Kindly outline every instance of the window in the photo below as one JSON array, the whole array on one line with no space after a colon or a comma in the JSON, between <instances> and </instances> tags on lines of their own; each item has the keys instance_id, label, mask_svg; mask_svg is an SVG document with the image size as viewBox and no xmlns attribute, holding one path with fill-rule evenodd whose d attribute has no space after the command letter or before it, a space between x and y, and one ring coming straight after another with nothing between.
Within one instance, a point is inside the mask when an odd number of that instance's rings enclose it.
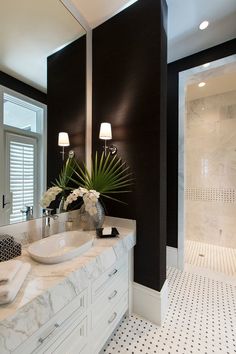
<instances>
[{"instance_id":1,"label":"window","mask_svg":"<svg viewBox=\"0 0 236 354\"><path fill-rule=\"evenodd\" d=\"M43 109L36 106L20 99L12 96L8 94L4 94L4 101L3 124L24 130L35 132L41 132L42 122L41 124Z\"/></svg>"},{"instance_id":2,"label":"window","mask_svg":"<svg viewBox=\"0 0 236 354\"><path fill-rule=\"evenodd\" d=\"M11 206L10 223L16 223L14 222L24 221L25 216L22 212L26 206L34 208L37 202L36 198L38 186L37 179L37 141L35 138L23 137L15 134L7 133L6 136L6 158L7 186L9 195L11 195Z\"/></svg>"},{"instance_id":3,"label":"window","mask_svg":"<svg viewBox=\"0 0 236 354\"><path fill-rule=\"evenodd\" d=\"M39 201L43 191L46 189L46 106L34 100L13 91L0 86L0 202L0 225L5 224L14 223L26 220L26 215L24 211L28 206L33 212L33 217L37 217L41 216L41 209L39 205Z\"/></svg>"}]
</instances>

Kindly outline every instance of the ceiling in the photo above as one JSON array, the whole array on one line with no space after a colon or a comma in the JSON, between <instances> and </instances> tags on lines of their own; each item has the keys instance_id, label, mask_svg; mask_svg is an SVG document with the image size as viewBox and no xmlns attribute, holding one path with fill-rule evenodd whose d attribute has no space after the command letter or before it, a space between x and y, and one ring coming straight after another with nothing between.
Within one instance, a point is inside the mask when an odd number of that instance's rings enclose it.
<instances>
[{"instance_id":1,"label":"ceiling","mask_svg":"<svg viewBox=\"0 0 236 354\"><path fill-rule=\"evenodd\" d=\"M40 90L46 93L47 85L47 57L65 45L73 41L86 32L61 3L57 0L26 0L14 1L14 7L11 1L4 0L0 0L1 7L0 16L0 70L27 83Z\"/></svg>"},{"instance_id":2,"label":"ceiling","mask_svg":"<svg viewBox=\"0 0 236 354\"><path fill-rule=\"evenodd\" d=\"M187 101L190 101L205 97L212 96L225 93L231 91L236 91L236 71L234 72L225 74L210 78L203 81L207 84L203 87L198 87L198 83L192 84L187 86ZM198 81L201 82L201 80Z\"/></svg>"},{"instance_id":3,"label":"ceiling","mask_svg":"<svg viewBox=\"0 0 236 354\"><path fill-rule=\"evenodd\" d=\"M200 51L236 37L236 0L167 0L168 8L168 63L178 59ZM97 26L128 6L136 1L120 0L72 0L87 20L92 28ZM209 28L204 31L198 29L199 24L205 19L209 20L210 24Z\"/></svg>"},{"instance_id":4,"label":"ceiling","mask_svg":"<svg viewBox=\"0 0 236 354\"><path fill-rule=\"evenodd\" d=\"M76 39L83 33L83 29L58 0L26 0L14 1L14 9L11 1L1 0L0 25L0 70L5 72L41 90L46 92L46 58L61 47ZM236 37L236 0L167 0L168 6L168 62L172 61L229 40ZM94 28L136 1L134 0L72 0L92 28ZM199 22L206 19L210 20L210 27L203 32L198 29Z\"/></svg>"},{"instance_id":5,"label":"ceiling","mask_svg":"<svg viewBox=\"0 0 236 354\"><path fill-rule=\"evenodd\" d=\"M124 9L132 4L138 0L72 0L72 1L85 18L89 24L92 29L96 27Z\"/></svg>"},{"instance_id":6,"label":"ceiling","mask_svg":"<svg viewBox=\"0 0 236 354\"><path fill-rule=\"evenodd\" d=\"M178 59L192 54L232 39L236 37L236 0L167 0L168 6L168 63ZM204 20L208 20L210 24L206 30L202 31L198 29L199 24Z\"/></svg>"}]
</instances>

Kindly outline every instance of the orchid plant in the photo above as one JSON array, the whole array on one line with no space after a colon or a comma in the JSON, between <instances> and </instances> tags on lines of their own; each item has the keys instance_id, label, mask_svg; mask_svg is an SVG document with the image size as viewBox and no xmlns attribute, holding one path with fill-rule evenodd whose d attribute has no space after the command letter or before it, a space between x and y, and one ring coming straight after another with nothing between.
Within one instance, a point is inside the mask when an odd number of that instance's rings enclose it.
<instances>
[{"instance_id":1,"label":"orchid plant","mask_svg":"<svg viewBox=\"0 0 236 354\"><path fill-rule=\"evenodd\" d=\"M68 158L59 175L58 179L56 179L54 186L49 188L43 195L41 200L40 201L40 205L44 208L48 208L53 201L57 199L56 198L60 193L64 199L67 195L70 189L69 185L71 176L73 175L74 171L75 163L75 159L73 158Z\"/></svg>"},{"instance_id":2,"label":"orchid plant","mask_svg":"<svg viewBox=\"0 0 236 354\"><path fill-rule=\"evenodd\" d=\"M57 195L61 193L62 192L62 188L58 187L59 186L55 186L50 188L44 193L40 202L40 205L44 208L48 208L52 201L54 201L56 199Z\"/></svg>"},{"instance_id":3,"label":"orchid plant","mask_svg":"<svg viewBox=\"0 0 236 354\"><path fill-rule=\"evenodd\" d=\"M73 190L69 195L64 203L64 207L65 211L67 209L68 205L75 201L80 197L83 198L84 203L85 205L85 209L90 215L94 215L97 213L96 204L100 195L100 193L94 190L88 190L85 188L80 187L78 188Z\"/></svg>"}]
</instances>

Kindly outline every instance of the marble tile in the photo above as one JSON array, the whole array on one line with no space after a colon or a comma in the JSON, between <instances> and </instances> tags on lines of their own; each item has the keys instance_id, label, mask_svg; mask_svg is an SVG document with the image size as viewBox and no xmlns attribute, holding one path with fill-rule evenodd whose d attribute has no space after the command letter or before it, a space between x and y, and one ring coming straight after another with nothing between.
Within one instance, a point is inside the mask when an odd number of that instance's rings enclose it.
<instances>
[{"instance_id":1,"label":"marble tile","mask_svg":"<svg viewBox=\"0 0 236 354\"><path fill-rule=\"evenodd\" d=\"M211 244L188 240L186 241L185 256L185 264L187 268L189 264L190 265L204 270L210 270L219 273L222 277L227 278L232 282L236 283L236 249L218 246Z\"/></svg>"},{"instance_id":2,"label":"marble tile","mask_svg":"<svg viewBox=\"0 0 236 354\"><path fill-rule=\"evenodd\" d=\"M215 245L236 248L236 221L235 217L236 209L236 153L235 149L236 133L236 91L232 91L225 93L203 98L188 102L187 109L187 124L185 134L185 162L186 166L185 171L185 189L188 193L188 200L185 200L185 231L187 239L214 244Z\"/></svg>"},{"instance_id":3,"label":"marble tile","mask_svg":"<svg viewBox=\"0 0 236 354\"><path fill-rule=\"evenodd\" d=\"M185 119L187 106L186 101L187 84L195 84L213 77L231 72L235 66L236 54L210 63L210 67L205 68L201 65L179 73L179 134L178 173L178 240L179 250L183 253L185 234L185 224L186 222L184 192L186 186L190 187L200 183L204 188L207 184L204 174L206 170L205 167L208 159L212 161L209 167L212 172L212 185L217 186L218 181L220 181L220 185L226 187L225 182L226 177L229 186L233 186L235 182L234 173L236 166L234 149L235 133L234 119L232 117L235 111L234 104L236 102L232 93L229 101L226 106L224 100L218 97L220 109L218 114L214 108L214 99L210 100L200 99L192 108L192 115L188 121ZM208 142L211 139L219 139L219 133L223 136L224 149L223 154L218 150L218 144ZM195 132L199 133L198 137L191 136L191 145L186 134L190 125L194 126ZM202 115L204 111L210 113L211 119L203 128L201 123L204 122ZM188 158L188 165L193 172L189 174L186 168L187 164L186 162L188 151L186 144L190 147L191 158ZM200 150L193 152L194 147L199 145L200 141ZM199 170L204 171L200 180L199 176ZM209 151L204 150L205 146L211 147ZM216 162L217 157L221 157L218 162ZM193 216L194 222L198 222L194 218L198 216ZM186 176L188 179L188 186L186 182ZM183 267L183 262L178 265Z\"/></svg>"}]
</instances>

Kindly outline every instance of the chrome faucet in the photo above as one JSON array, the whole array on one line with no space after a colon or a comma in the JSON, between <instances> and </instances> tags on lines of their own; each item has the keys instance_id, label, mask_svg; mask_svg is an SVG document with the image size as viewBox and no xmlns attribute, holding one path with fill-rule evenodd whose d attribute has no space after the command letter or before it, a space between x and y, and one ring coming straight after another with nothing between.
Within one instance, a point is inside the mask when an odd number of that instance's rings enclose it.
<instances>
[{"instance_id":1,"label":"chrome faucet","mask_svg":"<svg viewBox=\"0 0 236 354\"><path fill-rule=\"evenodd\" d=\"M33 219L33 206L24 206L24 207L21 211L22 214L25 215L25 221L28 221Z\"/></svg>"},{"instance_id":2,"label":"chrome faucet","mask_svg":"<svg viewBox=\"0 0 236 354\"><path fill-rule=\"evenodd\" d=\"M42 225L42 238L46 238L46 237L50 236L51 219L56 220L58 217L58 215L52 215L52 210L54 209L46 208L43 210Z\"/></svg>"}]
</instances>

